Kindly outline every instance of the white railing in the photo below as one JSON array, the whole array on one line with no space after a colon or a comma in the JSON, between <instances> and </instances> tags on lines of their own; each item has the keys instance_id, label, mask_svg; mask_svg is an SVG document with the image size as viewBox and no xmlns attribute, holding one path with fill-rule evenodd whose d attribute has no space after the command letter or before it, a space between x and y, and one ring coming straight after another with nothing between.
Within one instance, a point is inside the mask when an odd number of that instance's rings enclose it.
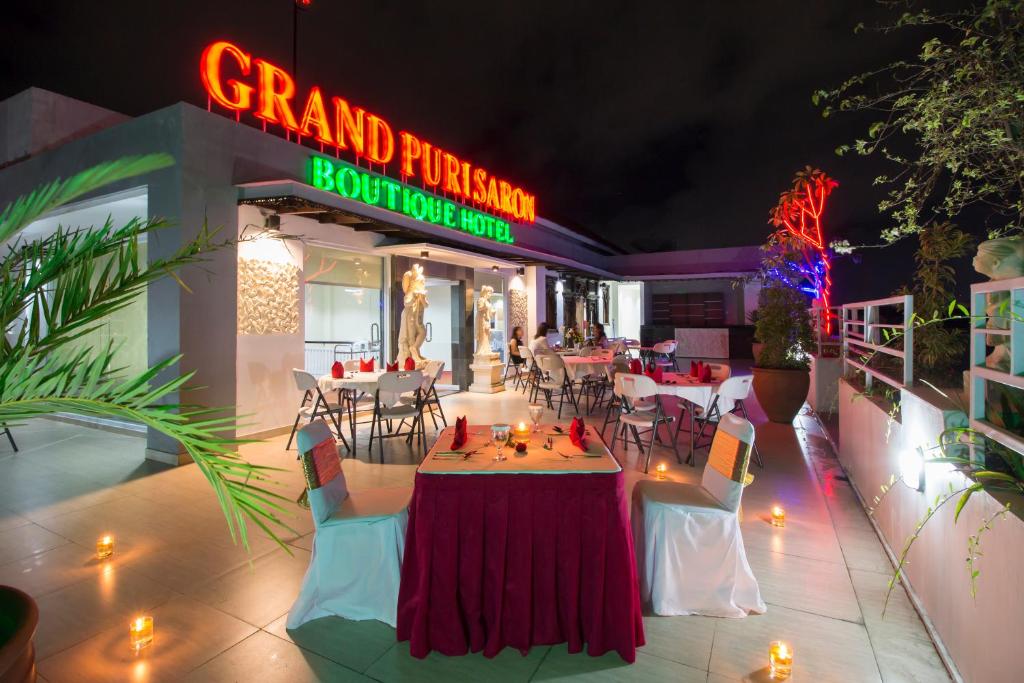
<instances>
[{"instance_id":1,"label":"white railing","mask_svg":"<svg viewBox=\"0 0 1024 683\"><path fill-rule=\"evenodd\" d=\"M1019 453L1024 453L1024 438L986 420L988 404L988 381L1024 390L1024 277L977 284L971 286L970 395L970 427L987 437ZM996 368L986 366L987 346L1007 344L1009 353ZM997 294L1006 294L1005 305L991 299ZM1000 318L998 326L992 325L991 318ZM987 311L991 304L995 309L991 317Z\"/></svg>"},{"instance_id":2,"label":"white railing","mask_svg":"<svg viewBox=\"0 0 1024 683\"><path fill-rule=\"evenodd\" d=\"M913 295L903 295L877 300L851 303L842 305L842 355L844 366L844 376L848 376L848 369L853 368L864 373L865 387L870 390L873 385L873 379L877 379L897 389L913 385ZM900 358L902 362L902 380L851 358L851 350L854 355L864 352L871 354L878 353ZM889 306L902 306L903 324L888 324L880 322L879 309ZM902 350L882 343L882 330L894 330L890 334L903 334Z\"/></svg>"},{"instance_id":3,"label":"white railing","mask_svg":"<svg viewBox=\"0 0 1024 683\"><path fill-rule=\"evenodd\" d=\"M842 344L842 339L840 326L841 320L841 306L826 308L820 307L813 307L808 310L811 316L817 350L817 357L823 358L825 349L833 348L837 356ZM825 315L826 309L835 327L832 334L826 333Z\"/></svg>"}]
</instances>

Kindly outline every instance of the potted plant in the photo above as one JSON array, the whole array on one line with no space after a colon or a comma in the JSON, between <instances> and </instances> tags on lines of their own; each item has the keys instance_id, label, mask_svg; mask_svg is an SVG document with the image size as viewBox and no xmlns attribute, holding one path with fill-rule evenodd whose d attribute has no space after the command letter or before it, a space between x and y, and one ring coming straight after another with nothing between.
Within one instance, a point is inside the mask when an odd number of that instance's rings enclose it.
<instances>
[{"instance_id":1,"label":"potted plant","mask_svg":"<svg viewBox=\"0 0 1024 683\"><path fill-rule=\"evenodd\" d=\"M28 595L22 591L9 586L0 586L0 681L26 683L36 680L35 667L35 652L33 640L38 622L39 612L35 601Z\"/></svg>"},{"instance_id":2,"label":"potted plant","mask_svg":"<svg viewBox=\"0 0 1024 683\"><path fill-rule=\"evenodd\" d=\"M753 388L759 402L769 419L774 422L791 423L806 399L809 387L810 353L814 341L807 297L798 289L800 274L793 257L798 246L792 238L783 233L775 233L764 248L765 256L762 266L763 285L759 295L758 313L755 325L755 337L762 346L753 370Z\"/></svg>"}]
</instances>

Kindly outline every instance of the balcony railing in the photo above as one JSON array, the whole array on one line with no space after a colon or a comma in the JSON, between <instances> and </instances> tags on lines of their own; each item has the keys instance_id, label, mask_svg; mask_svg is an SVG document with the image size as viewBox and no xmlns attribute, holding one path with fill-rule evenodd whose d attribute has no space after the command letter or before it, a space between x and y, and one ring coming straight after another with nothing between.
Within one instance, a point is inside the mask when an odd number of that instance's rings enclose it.
<instances>
[{"instance_id":1,"label":"balcony railing","mask_svg":"<svg viewBox=\"0 0 1024 683\"><path fill-rule=\"evenodd\" d=\"M864 373L865 388L871 390L875 378L896 389L913 386L913 295L903 295L883 299L845 304L842 308L842 354L844 365L844 376L849 376L850 368ZM895 377L879 369L871 367L869 363L855 360L862 352L871 355L877 353L899 358L902 362L902 377ZM881 308L902 306L903 324L881 323L880 312ZM883 330L892 330L887 335L900 334L903 338L902 350L882 343Z\"/></svg>"},{"instance_id":2,"label":"balcony railing","mask_svg":"<svg viewBox=\"0 0 1024 683\"><path fill-rule=\"evenodd\" d=\"M986 417L989 397L988 381L1024 390L1024 277L1009 279L971 285L970 400L970 427L987 437L1019 453L1024 453L1024 438L988 421ZM1008 369L986 367L987 346L1009 343ZM1007 296L1005 307L992 299L999 293ZM987 309L990 304L996 305L995 315L989 316ZM993 319L1000 321L993 325Z\"/></svg>"},{"instance_id":3,"label":"balcony railing","mask_svg":"<svg viewBox=\"0 0 1024 683\"><path fill-rule=\"evenodd\" d=\"M813 329L815 334L816 354L819 358L826 356L834 357L838 355L842 344L841 329L836 329L833 334L828 334L826 321L831 320L839 327L838 323L841 319L841 307L837 307L826 309L822 307L813 307L808 310L811 316Z\"/></svg>"}]
</instances>

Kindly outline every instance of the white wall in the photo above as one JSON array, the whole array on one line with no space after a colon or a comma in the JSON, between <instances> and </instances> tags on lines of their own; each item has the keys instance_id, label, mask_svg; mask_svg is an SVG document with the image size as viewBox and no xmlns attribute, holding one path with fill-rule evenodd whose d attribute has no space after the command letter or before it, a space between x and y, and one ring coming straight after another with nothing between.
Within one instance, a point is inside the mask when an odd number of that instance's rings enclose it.
<instances>
[{"instance_id":1,"label":"white wall","mask_svg":"<svg viewBox=\"0 0 1024 683\"><path fill-rule=\"evenodd\" d=\"M1024 573L1020 570L1024 536L1024 521L1012 512L983 534L977 597L972 600L966 562L968 536L976 534L983 521L1003 505L984 491L973 496L954 525L953 517L956 500L942 507L922 531L909 556L904 573L965 681L981 683L1020 681L1020 627L1024 606ZM944 427L963 425L966 418L960 410L944 410L904 389L901 402L902 422L892 422L881 406L858 394L846 381L839 381L840 461L863 500L871 501L894 473L899 478L901 452L935 444ZM898 554L936 497L969 484L969 480L945 464L925 465L925 489L922 493L898 481L877 508L873 516L888 546ZM1019 514L1024 504L1019 496L1011 502Z\"/></svg>"},{"instance_id":2,"label":"white wall","mask_svg":"<svg viewBox=\"0 0 1024 683\"><path fill-rule=\"evenodd\" d=\"M424 322L431 324L430 335L431 341L425 341L421 348L421 353L425 358L444 361L446 369L452 369L452 315L451 311L452 285L445 283L427 284L427 298L429 305L424 314Z\"/></svg>"},{"instance_id":3,"label":"white wall","mask_svg":"<svg viewBox=\"0 0 1024 683\"><path fill-rule=\"evenodd\" d=\"M617 294L614 308L616 316L614 328L615 336L636 339L640 339L640 330L643 320L643 282L625 282L617 284Z\"/></svg>"}]
</instances>

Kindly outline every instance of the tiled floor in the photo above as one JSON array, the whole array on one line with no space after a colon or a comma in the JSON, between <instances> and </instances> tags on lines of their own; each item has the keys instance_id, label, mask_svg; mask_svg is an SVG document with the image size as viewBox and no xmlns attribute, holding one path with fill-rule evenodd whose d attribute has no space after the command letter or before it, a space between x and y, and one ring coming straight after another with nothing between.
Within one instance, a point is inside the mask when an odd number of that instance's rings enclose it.
<instances>
[{"instance_id":1,"label":"tiled floor","mask_svg":"<svg viewBox=\"0 0 1024 683\"><path fill-rule=\"evenodd\" d=\"M526 657L508 649L491 661L479 656L410 658L407 644L395 642L394 630L379 623L325 618L288 633L283 624L310 556L312 525L307 511L294 507L289 556L267 539L255 535L250 556L232 544L212 493L195 466L169 468L144 461L141 440L43 419L15 429L22 453L0 450L0 582L21 587L38 599L42 618L37 637L40 675L47 681L382 681L766 681L766 646L771 639L789 639L796 651L795 681L940 681L949 679L918 617L900 589L883 620L880 612L891 567L824 439L810 418L800 417L796 427L764 423L759 417L758 442L767 465L745 492L743 531L749 558L769 608L767 614L738 620L691 617L645 617L647 643L632 666L613 655L597 658L568 654L564 646L534 648ZM400 439L387 444L383 465L368 463L363 439L360 460L344 461L350 488L401 486L411 483L415 458ZM495 395L457 394L443 399L447 415L470 414L471 422L484 423L526 413L523 395L509 392ZM289 468L279 478L284 492L297 495L302 485L293 454L284 452L282 437L243 450L250 460ZM157 643L137 658L128 654L126 627L129 618L143 610L155 616ZM102 564L93 559L95 538L108 530L117 536L116 556ZM656 459L671 462L671 478L696 481L701 469L677 465L668 450L657 450ZM776 501L787 509L787 527L778 530L765 522L770 506ZM626 466L629 486L641 477L634 449L628 450Z\"/></svg>"}]
</instances>

